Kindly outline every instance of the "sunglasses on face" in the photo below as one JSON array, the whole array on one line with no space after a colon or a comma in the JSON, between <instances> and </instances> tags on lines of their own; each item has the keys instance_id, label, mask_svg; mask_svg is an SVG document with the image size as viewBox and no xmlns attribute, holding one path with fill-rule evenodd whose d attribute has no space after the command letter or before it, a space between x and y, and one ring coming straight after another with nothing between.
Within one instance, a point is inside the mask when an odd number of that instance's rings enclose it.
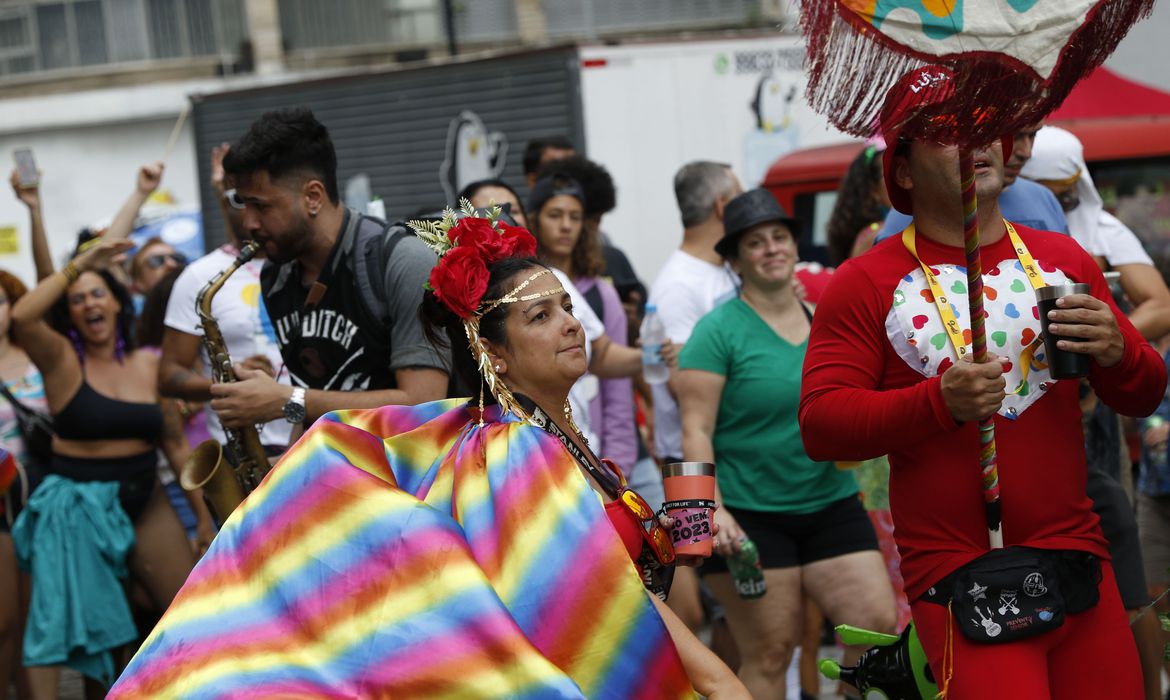
<instances>
[{"instance_id":1,"label":"sunglasses on face","mask_svg":"<svg viewBox=\"0 0 1170 700\"><path fill-rule=\"evenodd\" d=\"M657 515L645 500L636 492L627 487L626 480L620 468L607 458L602 460L611 471L619 476L619 480L622 491L618 499L629 512L640 521L643 539L651 548L658 562L663 565L669 565L675 561L675 552L670 534L659 522Z\"/></svg>"},{"instance_id":2,"label":"sunglasses on face","mask_svg":"<svg viewBox=\"0 0 1170 700\"><path fill-rule=\"evenodd\" d=\"M230 206L234 209L241 210L245 209L245 204L238 194L236 188L230 188L232 189L225 190L223 196Z\"/></svg>"},{"instance_id":3,"label":"sunglasses on face","mask_svg":"<svg viewBox=\"0 0 1170 700\"><path fill-rule=\"evenodd\" d=\"M158 269L164 266L168 260L174 262L176 266L184 266L187 262L187 258L181 253L176 252L165 254L158 254L147 256L144 260L144 265L148 268L154 270Z\"/></svg>"}]
</instances>

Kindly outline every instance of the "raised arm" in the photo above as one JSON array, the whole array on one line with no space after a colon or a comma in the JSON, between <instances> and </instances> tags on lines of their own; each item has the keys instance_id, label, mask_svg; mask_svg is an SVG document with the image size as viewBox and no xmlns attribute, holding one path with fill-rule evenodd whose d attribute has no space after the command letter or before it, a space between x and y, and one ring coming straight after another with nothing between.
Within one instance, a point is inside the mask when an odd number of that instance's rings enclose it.
<instances>
[{"instance_id":1,"label":"raised arm","mask_svg":"<svg viewBox=\"0 0 1170 700\"><path fill-rule=\"evenodd\" d=\"M134 191L130 194L114 217L104 236L107 240L119 240L128 238L133 229L134 223L138 216L140 209L150 196L160 185L165 165L160 161L153 163L142 166L139 170Z\"/></svg>"},{"instance_id":2,"label":"raised arm","mask_svg":"<svg viewBox=\"0 0 1170 700\"><path fill-rule=\"evenodd\" d=\"M42 374L48 396L60 395L58 389L67 390L79 381L80 365L68 339L51 328L45 319L53 306L82 272L107 266L110 261L130 247L129 241L103 241L79 255L61 271L46 278L21 298L12 308L12 322L16 341L27 353Z\"/></svg>"},{"instance_id":3,"label":"raised arm","mask_svg":"<svg viewBox=\"0 0 1170 700\"><path fill-rule=\"evenodd\" d=\"M212 148L210 158L210 177L209 182L216 195L217 204L223 217L228 240L237 246L243 238L242 233L242 225L241 210L232 207L226 196L228 187L223 166L223 161L230 149L230 144L224 143Z\"/></svg>"},{"instance_id":4,"label":"raised arm","mask_svg":"<svg viewBox=\"0 0 1170 700\"><path fill-rule=\"evenodd\" d=\"M38 283L53 274L54 268L47 240L39 191L39 183L28 187L21 186L18 172L13 170L10 181L16 196L29 210L30 216L31 245Z\"/></svg>"}]
</instances>

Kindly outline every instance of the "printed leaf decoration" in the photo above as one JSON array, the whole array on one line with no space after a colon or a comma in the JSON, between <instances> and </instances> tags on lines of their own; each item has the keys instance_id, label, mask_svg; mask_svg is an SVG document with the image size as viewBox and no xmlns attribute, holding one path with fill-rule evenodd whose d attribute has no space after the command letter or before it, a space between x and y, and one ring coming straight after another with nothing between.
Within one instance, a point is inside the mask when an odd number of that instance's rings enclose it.
<instances>
[{"instance_id":1,"label":"printed leaf decoration","mask_svg":"<svg viewBox=\"0 0 1170 700\"><path fill-rule=\"evenodd\" d=\"M459 203L460 208L458 213L450 207L444 208L440 221L430 220L411 220L406 223L424 243L441 258L453 247L447 233L464 217L476 217L487 218L495 227L503 211L492 199L489 203L486 217L482 217L472 205L468 199L462 198Z\"/></svg>"}]
</instances>

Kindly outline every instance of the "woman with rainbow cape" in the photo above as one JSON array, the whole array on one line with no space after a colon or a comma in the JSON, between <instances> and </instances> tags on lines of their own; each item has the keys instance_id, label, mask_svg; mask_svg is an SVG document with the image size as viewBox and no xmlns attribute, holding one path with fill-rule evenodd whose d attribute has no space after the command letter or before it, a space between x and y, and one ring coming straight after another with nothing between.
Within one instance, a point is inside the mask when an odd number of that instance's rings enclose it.
<instances>
[{"instance_id":1,"label":"woman with rainbow cape","mask_svg":"<svg viewBox=\"0 0 1170 700\"><path fill-rule=\"evenodd\" d=\"M422 310L432 332L450 338L455 369L482 382L479 399L335 412L319 419L232 516L112 691L111 698L328 697L467 698L692 698L696 690L713 699L749 697L732 672L704 647L658 599L675 556L666 531L612 464L597 459L576 432L566 401L568 389L585 370L584 335L558 279L532 257L536 243L528 232L499 220L499 208L480 218L466 203L461 214L448 210L441 222L413 223L420 237L439 254Z\"/></svg>"}]
</instances>

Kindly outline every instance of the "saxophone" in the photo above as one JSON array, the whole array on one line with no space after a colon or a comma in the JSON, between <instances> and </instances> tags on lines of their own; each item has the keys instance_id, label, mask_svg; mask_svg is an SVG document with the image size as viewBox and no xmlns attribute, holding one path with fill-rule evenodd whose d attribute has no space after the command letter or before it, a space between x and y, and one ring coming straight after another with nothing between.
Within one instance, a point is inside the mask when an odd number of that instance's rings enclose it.
<instances>
[{"instance_id":1,"label":"saxophone","mask_svg":"<svg viewBox=\"0 0 1170 700\"><path fill-rule=\"evenodd\" d=\"M270 469L268 461L255 427L250 426L242 429L225 430L228 445L237 461L234 469L224 454L223 446L214 439L206 440L193 450L180 471L179 480L182 487L188 491L203 488L204 497L213 515L222 524L251 491L258 485ZM237 380L232 367L232 362L218 324L211 312L212 299L230 276L255 256L261 244L252 241L246 244L231 265L208 282L196 297L196 307L203 332L203 343L210 359L212 378L215 383L233 382Z\"/></svg>"}]
</instances>

